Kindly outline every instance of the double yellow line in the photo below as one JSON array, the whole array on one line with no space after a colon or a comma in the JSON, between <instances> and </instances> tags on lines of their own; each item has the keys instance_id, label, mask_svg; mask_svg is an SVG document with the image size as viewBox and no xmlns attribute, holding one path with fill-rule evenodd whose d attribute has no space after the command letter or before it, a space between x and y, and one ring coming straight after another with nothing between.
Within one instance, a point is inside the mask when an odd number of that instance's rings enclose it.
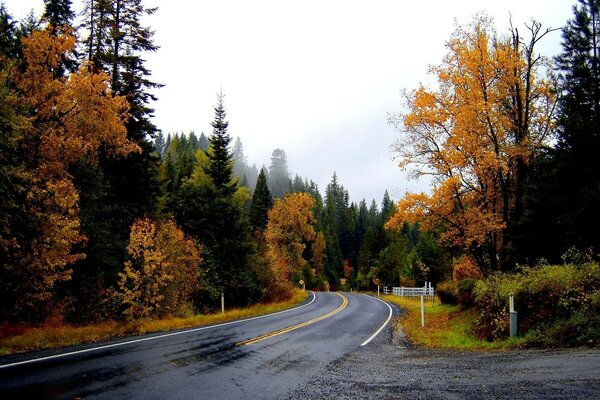
<instances>
[{"instance_id":1,"label":"double yellow line","mask_svg":"<svg viewBox=\"0 0 600 400\"><path fill-rule=\"evenodd\" d=\"M342 311L346 307L348 303L348 299L342 295L336 292L335 294L339 296L342 300L341 305L336 309L328 313L310 320L291 326L278 330L269 333L250 339L240 342L236 343L236 346L250 345L273 337L290 332L315 323L330 317Z\"/></svg>"}]
</instances>

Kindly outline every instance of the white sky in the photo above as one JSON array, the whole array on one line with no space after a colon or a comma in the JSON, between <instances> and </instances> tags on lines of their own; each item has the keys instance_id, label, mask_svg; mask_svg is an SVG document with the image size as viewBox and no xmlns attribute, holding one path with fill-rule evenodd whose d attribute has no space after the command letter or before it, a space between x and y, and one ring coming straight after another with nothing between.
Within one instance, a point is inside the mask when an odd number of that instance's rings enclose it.
<instances>
[{"instance_id":1,"label":"white sky","mask_svg":"<svg viewBox=\"0 0 600 400\"><path fill-rule=\"evenodd\" d=\"M157 92L155 122L165 133L179 131L209 134L216 94L222 87L230 123L229 134L242 139L249 163L269 165L271 151L278 147L286 151L291 172L316 181L322 194L334 171L354 201L375 199L380 202L385 190L397 201L406 191L426 190L426 182L409 181L393 160L390 146L399 135L386 121L386 113L399 111L401 104L400 91L431 80L427 73L428 65L439 63L445 53L444 43L453 31L455 18L462 24L470 22L475 12L484 11L495 18L498 33L508 29L510 12L514 25L525 33L524 24L533 17L547 27L561 27L572 15L573 0L433 0L429 2L392 0L309 0L297 1L275 0L168 0L145 0L146 6L159 6L158 12L147 21L156 32L155 41L162 49L146 58L154 80L167 85ZM43 0L3 0L15 19L23 18L33 7L39 16L43 8ZM554 32L546 38L538 50L549 57L560 52L560 32ZM72 0L77 11L81 9L83 0Z\"/></svg>"}]
</instances>

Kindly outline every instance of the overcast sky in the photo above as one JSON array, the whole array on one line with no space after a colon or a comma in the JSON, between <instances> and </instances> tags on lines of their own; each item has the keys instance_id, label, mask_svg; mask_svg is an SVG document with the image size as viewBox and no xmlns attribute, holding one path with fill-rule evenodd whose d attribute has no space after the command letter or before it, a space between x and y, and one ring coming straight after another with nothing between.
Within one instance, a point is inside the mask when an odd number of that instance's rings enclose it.
<instances>
[{"instance_id":1,"label":"overcast sky","mask_svg":"<svg viewBox=\"0 0 600 400\"><path fill-rule=\"evenodd\" d=\"M482 10L495 18L498 33L507 31L510 13L514 25L520 28L533 17L547 27L562 27L571 16L574 0L435 0L431 1L371 0L367 1L205 0L146 0L145 5L160 7L147 23L156 31L155 42L162 48L155 54L147 55L148 66L153 72L153 80L167 85L159 90L154 121L163 132L190 131L209 133L217 91L223 90L230 123L229 133L242 139L249 163L268 165L273 148L284 148L291 173L314 180L323 192L334 170L354 201L375 199L380 202L385 190L397 201L406 191L426 190L426 182L409 181L396 165L390 147L399 134L386 121L387 113L400 111L402 88L415 88L421 82L432 82L427 73L428 65L439 63L445 53L444 44L454 29L455 19L462 24L470 22L474 14ZM43 0L3 0L15 19L23 17L33 8L38 15L43 8ZM547 37L538 49L550 57L560 52L560 31ZM80 11L83 0L73 0L76 10Z\"/></svg>"}]
</instances>

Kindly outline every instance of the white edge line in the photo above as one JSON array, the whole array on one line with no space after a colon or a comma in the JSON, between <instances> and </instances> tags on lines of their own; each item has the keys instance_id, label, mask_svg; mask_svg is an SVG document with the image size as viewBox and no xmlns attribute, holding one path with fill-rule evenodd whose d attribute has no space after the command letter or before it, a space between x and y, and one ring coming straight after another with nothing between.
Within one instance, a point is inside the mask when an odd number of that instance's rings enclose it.
<instances>
[{"instance_id":1,"label":"white edge line","mask_svg":"<svg viewBox=\"0 0 600 400\"><path fill-rule=\"evenodd\" d=\"M179 335L217 328L269 317L297 310L310 305L316 300L316 293L312 292L313 298L309 303L289 309L269 314L249 318L240 320L232 321L215 325L200 327L150 337L138 339L90 348L38 358L7 364L0 365L0 369L22 365L64 357L73 355L86 353L116 347L153 340Z\"/></svg>"},{"instance_id":2,"label":"white edge line","mask_svg":"<svg viewBox=\"0 0 600 400\"><path fill-rule=\"evenodd\" d=\"M365 346L371 342L385 327L389 322L392 316L393 312L391 306L386 302L378 298L376 298L371 296L363 295L365 296L376 300L381 302L386 305L389 309L389 313L388 317L384 323L380 326L378 330L359 346Z\"/></svg>"}]
</instances>

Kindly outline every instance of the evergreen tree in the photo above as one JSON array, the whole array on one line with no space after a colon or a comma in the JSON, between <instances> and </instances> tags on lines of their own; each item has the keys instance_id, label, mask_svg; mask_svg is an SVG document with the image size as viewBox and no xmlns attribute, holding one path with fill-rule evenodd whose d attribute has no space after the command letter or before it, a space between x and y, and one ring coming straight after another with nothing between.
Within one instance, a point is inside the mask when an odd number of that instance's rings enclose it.
<instances>
[{"instance_id":1,"label":"evergreen tree","mask_svg":"<svg viewBox=\"0 0 600 400\"><path fill-rule=\"evenodd\" d=\"M254 229L264 231L267 225L268 219L268 212L274 203L270 192L268 188L264 170L262 170L259 174L252 199L250 211L250 222Z\"/></svg>"},{"instance_id":2,"label":"evergreen tree","mask_svg":"<svg viewBox=\"0 0 600 400\"><path fill-rule=\"evenodd\" d=\"M198 144L199 148L206 152L208 151L209 143L208 139L205 135L204 132L202 132L198 141Z\"/></svg>"},{"instance_id":3,"label":"evergreen tree","mask_svg":"<svg viewBox=\"0 0 600 400\"><path fill-rule=\"evenodd\" d=\"M144 216L152 216L158 212L161 187L159 179L159 158L150 139L159 131L151 120L153 110L148 104L156 98L149 91L161 86L149 80L150 71L144 66L143 53L157 50L152 39L153 32L142 24L142 18L153 13L156 9L147 9L141 5L141 0L89 0L85 5L84 14L87 37L83 41L88 61L92 62L94 70L107 72L110 77L110 85L113 92L126 98L129 104L129 117L126 123L127 137L142 150L124 157L110 157L101 152L99 163L100 171L87 171L84 164L72 172L82 199L89 198L94 201L81 201L81 211L86 217L82 222L82 230L89 238L86 259L79 262L75 269L86 270L90 281L102 281L103 285L93 284L85 290L107 293L105 289L115 286L124 261L132 222ZM80 308L92 309L95 296L80 296ZM93 173L100 179L93 180L96 186L87 184L86 177ZM98 225L104 227L101 233L94 233ZM95 263L100 257L104 263ZM74 280L74 286L82 283ZM60 2L63 6L69 2ZM60 18L68 19L68 15Z\"/></svg>"},{"instance_id":4,"label":"evergreen tree","mask_svg":"<svg viewBox=\"0 0 600 400\"><path fill-rule=\"evenodd\" d=\"M217 190L225 195L231 195L236 187L232 185L233 165L233 159L232 154L229 148L231 138L227 132L228 126L228 122L225 120L226 116L226 112L223 101L225 96L219 92L218 97L217 104L214 108L215 114L215 118L211 125L213 128L213 132L210 138L209 165L206 171L211 178Z\"/></svg>"},{"instance_id":5,"label":"evergreen tree","mask_svg":"<svg viewBox=\"0 0 600 400\"><path fill-rule=\"evenodd\" d=\"M154 147L155 149L161 157L163 159L164 155L166 149L166 145L165 138L162 132L159 132L156 137L154 141Z\"/></svg>"},{"instance_id":6,"label":"evergreen tree","mask_svg":"<svg viewBox=\"0 0 600 400\"><path fill-rule=\"evenodd\" d=\"M556 60L559 71L559 82L561 93L559 101L560 111L560 124L558 144L555 157L559 192L554 194L557 209L561 211L558 220L559 231L566 237L562 252L572 245L582 249L593 248L593 254L597 254L600 247L599 236L595 233L600 225L600 165L597 161L597 150L600 145L600 0L580 0L578 5L573 8L574 16L563 29L563 52Z\"/></svg>"},{"instance_id":7,"label":"evergreen tree","mask_svg":"<svg viewBox=\"0 0 600 400\"><path fill-rule=\"evenodd\" d=\"M6 8L2 1L0 4L0 54L8 58L15 58L19 52L19 45L17 37L17 26L11 15Z\"/></svg>"},{"instance_id":8,"label":"evergreen tree","mask_svg":"<svg viewBox=\"0 0 600 400\"><path fill-rule=\"evenodd\" d=\"M41 24L39 18L35 14L33 8L27 15L24 20L20 22L18 33L19 41L20 38L28 36L33 32L41 29Z\"/></svg>"},{"instance_id":9,"label":"evergreen tree","mask_svg":"<svg viewBox=\"0 0 600 400\"><path fill-rule=\"evenodd\" d=\"M248 167L246 157L244 153L243 145L241 139L237 137L233 147L233 159L234 163L233 176L241 178L245 174Z\"/></svg>"},{"instance_id":10,"label":"evergreen tree","mask_svg":"<svg viewBox=\"0 0 600 400\"><path fill-rule=\"evenodd\" d=\"M207 156L202 152L197 152L204 160L199 161L191 176L184 180L174 202L175 215L181 227L204 246L204 252L207 281L215 291L224 290L228 304L243 305L256 298L260 294L251 271L247 267L247 261L252 249L249 240L249 228L243 209L246 201L240 202L239 197L236 193L237 186L232 174L233 170L232 155L229 147L231 139L227 132L228 124L222 94L219 94L217 104L214 108L215 118L212 123L213 133L210 138L210 148ZM213 305L216 305L216 292L212 292Z\"/></svg>"},{"instance_id":11,"label":"evergreen tree","mask_svg":"<svg viewBox=\"0 0 600 400\"><path fill-rule=\"evenodd\" d=\"M67 26L72 26L75 17L75 13L72 8L72 0L44 0L45 6L44 12L42 16L51 26L57 27L66 25Z\"/></svg>"},{"instance_id":12,"label":"evergreen tree","mask_svg":"<svg viewBox=\"0 0 600 400\"><path fill-rule=\"evenodd\" d=\"M395 209L394 204L389 195L387 190L386 190L382 201L381 212L382 218L384 223L395 213Z\"/></svg>"},{"instance_id":13,"label":"evergreen tree","mask_svg":"<svg viewBox=\"0 0 600 400\"><path fill-rule=\"evenodd\" d=\"M291 180L290 180L287 162L287 157L285 151L281 149L275 149L272 153L268 177L269 187L274 198L283 198L285 194L290 192L291 188Z\"/></svg>"}]
</instances>

